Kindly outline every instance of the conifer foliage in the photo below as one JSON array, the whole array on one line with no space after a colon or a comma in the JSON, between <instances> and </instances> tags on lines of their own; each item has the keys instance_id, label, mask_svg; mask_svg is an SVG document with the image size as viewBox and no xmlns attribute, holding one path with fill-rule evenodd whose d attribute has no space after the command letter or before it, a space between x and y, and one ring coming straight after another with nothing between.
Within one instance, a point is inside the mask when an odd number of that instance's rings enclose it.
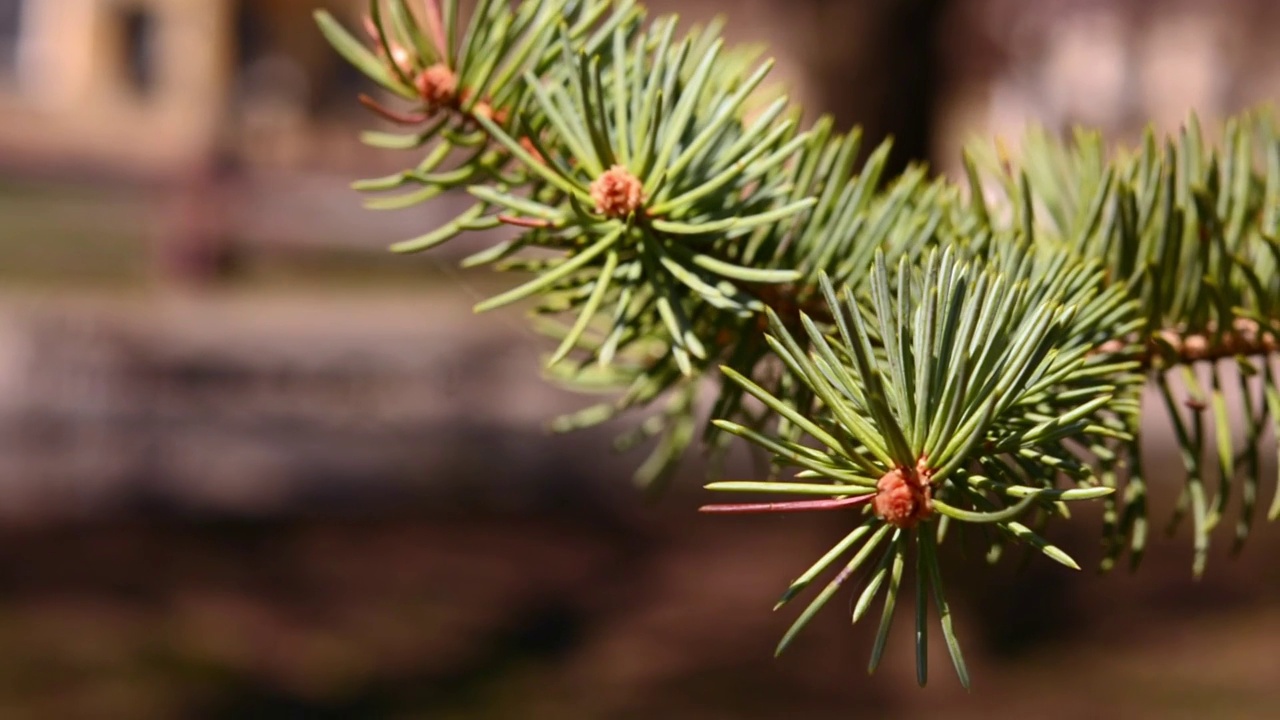
<instances>
[{"instance_id":1,"label":"conifer foliage","mask_svg":"<svg viewBox=\"0 0 1280 720\"><path fill-rule=\"evenodd\" d=\"M1220 138L1205 138L1194 117L1176 138L1148 137L1137 150L1110 156L1097 135L1082 132L1067 143L1033 131L1016 166L996 147L975 146L966 153L964 181L930 177L922 167L886 177L887 145L874 149L859 167L860 134L840 134L826 117L806 128L794 103L765 84L771 65L750 48L726 47L717 24L687 30L629 0L478 1L465 19L456 0L371 0L362 39L322 11L316 19L335 49L382 89L360 101L403 131L363 135L374 148L417 152L412 169L356 184L380 210L410 207L450 191L467 192L475 202L451 222L393 246L396 252L422 252L470 231L509 227L507 237L462 261L520 275L512 288L478 304L478 312L524 302L551 341L545 369L551 381L610 399L553 422L559 432L594 426L628 413L639 416L618 447L652 446L635 477L644 488L658 489L695 443L719 458L737 437L771 457L771 478L709 483L711 491L776 496L775 502L708 504L706 512L843 510L851 516L851 532L786 588L780 607L828 576L778 645L779 653L838 591L852 585L854 622L882 600L870 669L879 663L903 584L914 589L918 680L925 683L927 636L935 614L961 682L970 682L943 588L939 545L956 534L984 548L993 563L1008 545L1025 545L1072 569L1077 563L1045 538L1046 527L1075 501L1104 503L1104 570L1125 557L1136 568L1149 536L1139 419L1144 389L1172 421L1186 472L1180 485L1161 477L1151 490L1179 495L1173 526L1190 517L1195 574L1203 570L1213 529L1231 516L1235 549L1247 538L1265 492L1272 494L1268 518L1280 517L1280 478L1261 475L1274 461L1280 399L1280 136L1266 113L1236 118Z\"/></svg>"}]
</instances>

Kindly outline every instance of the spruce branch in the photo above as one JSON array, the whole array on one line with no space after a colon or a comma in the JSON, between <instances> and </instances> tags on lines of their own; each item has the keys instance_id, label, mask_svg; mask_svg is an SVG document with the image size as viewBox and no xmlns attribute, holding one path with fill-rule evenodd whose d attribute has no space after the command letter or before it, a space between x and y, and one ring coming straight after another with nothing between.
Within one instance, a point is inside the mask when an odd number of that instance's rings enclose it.
<instances>
[{"instance_id":1,"label":"spruce branch","mask_svg":"<svg viewBox=\"0 0 1280 720\"><path fill-rule=\"evenodd\" d=\"M1207 142L1194 115L1175 139L1160 143L1150 131L1139 150L1107 160L1098 134L1079 132L1071 145L1058 144L1041 131L1030 132L1023 151L1025 172L1016 171L993 150L979 147L968 165L972 192L982 193L982 177L993 178L997 205L1044 209L1028 223L1041 242L1058 244L1105 264L1108 285L1122 288L1142 305L1143 327L1134 335L1119 335L1103 348L1136 341L1145 347L1140 359L1174 426L1187 478L1170 531L1189 513L1192 517L1196 575L1204 570L1211 532L1222 519L1238 483L1243 497L1234 545L1238 549L1253 527L1263 431L1277 422L1274 411L1262 409L1276 385L1268 358L1280 351L1280 219L1275 203L1280 202L1280 139L1270 112L1258 112L1229 120L1220 143ZM1225 387L1238 386L1246 411L1233 417L1226 411ZM1129 545L1140 556L1145 533L1131 534ZM1235 448L1232 425L1243 425L1244 447ZM1134 465L1139 450L1133 443L1122 451ZM1126 527L1113 528L1130 534L1139 527L1133 517ZM1260 390L1249 384L1248 377L1261 377ZM1140 496L1134 513L1146 512ZM1140 478L1134 493L1146 492ZM1206 485L1217 475L1216 491ZM1239 455L1248 467L1235 466Z\"/></svg>"},{"instance_id":2,"label":"spruce branch","mask_svg":"<svg viewBox=\"0 0 1280 720\"><path fill-rule=\"evenodd\" d=\"M857 167L862 135L839 133L825 116L806 129L790 99L765 88L771 64L755 49L726 46L720 21L682 33L673 17L650 18L636 2L617 0L479 1L468 19L455 0L371 0L363 43L323 12L316 19L337 50L383 90L360 101L403 133L365 133L369 145L423 156L405 172L356 183L374 209L406 209L450 191L465 191L476 201L457 217L393 250L426 251L468 231L504 228L511 234L462 261L527 277L477 306L479 312L522 302L552 342L543 371L552 382L606 399L552 424L558 432L594 427L625 414L640 417L616 442L619 450L651 445L635 476L649 490L660 490L695 443L711 454L714 478L731 441L742 439L771 460L768 478L711 482L710 491L772 497L705 506L708 513L852 512L851 532L790 585L779 607L835 571L778 644L786 649L817 612L848 584L861 586L852 614L855 623L884 598L870 669L882 659L909 559L914 570L918 678L926 681L928 616L935 611L960 682L970 683L943 588L944 542L954 533L987 544L994 563L1008 544L1026 544L1067 567L1079 566L1044 536L1070 502L1099 502L1103 510L1103 569L1141 561L1150 533L1146 495L1171 489L1147 484L1141 460L1141 390L1149 388L1172 423L1186 474L1170 529L1190 518L1196 575L1205 568L1212 532L1235 510L1233 549L1239 550L1253 529L1265 483L1276 486L1267 516L1280 518L1280 478L1262 479L1267 439L1280 435L1280 136L1269 113L1242 114L1212 143L1194 118L1168 141L1150 132L1136 150L1108 153L1099 134L1080 131L1067 143L1033 129L1016 160L999 144L968 147L961 181L932 176L920 166L886 177L887 142Z\"/></svg>"},{"instance_id":3,"label":"spruce branch","mask_svg":"<svg viewBox=\"0 0 1280 720\"><path fill-rule=\"evenodd\" d=\"M718 426L771 452L782 465L797 469L796 482L714 482L708 490L832 496L831 509L855 508L857 529L788 588L780 605L790 601L847 552L856 554L801 614L778 647L781 653L815 614L873 553L882 552L882 567L912 544L928 573L915 578L921 593L929 593L938 611L957 672L967 686L968 677L951 624L934 547L941 517L949 519L963 533L967 527L991 524L1015 541L1029 543L1052 559L1078 570L1077 563L1020 521L1036 513L1057 514L1061 502L1095 499L1111 494L1084 457L1065 442L1130 435L1114 427L1113 399L1136 397L1142 378L1132 374L1118 384L1099 384L1090 372L1096 356L1071 350L1090 347L1091 323L1080 319L1116 311L1136 312L1136 305L1115 293L1098 293L1099 269L1037 260L1027 246L1014 245L993 262L962 261L953 250L930 252L920 268L903 258L892 275L882 253L876 253L868 289L872 306L866 310L847 287L839 294L826 277L819 278L836 330L824 331L804 314L800 317L810 350L806 352L776 313L771 315L769 343L818 400L816 411L805 417L739 374L730 374L747 392L801 426L811 443L769 436L731 422L717 420ZM1040 298L1030 287L1063 284L1057 300ZM863 609L876 597L880 585L874 579L857 605ZM1077 470L1065 478L1058 470L1066 464ZM894 532L884 551L876 548ZM799 509L781 503L775 511ZM987 535L980 531L972 533L980 543Z\"/></svg>"}]
</instances>

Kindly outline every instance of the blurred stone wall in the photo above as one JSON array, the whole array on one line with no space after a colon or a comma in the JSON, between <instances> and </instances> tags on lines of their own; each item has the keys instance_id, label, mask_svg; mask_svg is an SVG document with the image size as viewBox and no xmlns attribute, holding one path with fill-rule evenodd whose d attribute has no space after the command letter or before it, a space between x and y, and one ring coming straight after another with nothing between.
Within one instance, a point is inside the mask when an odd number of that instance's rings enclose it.
<instances>
[{"instance_id":1,"label":"blurred stone wall","mask_svg":"<svg viewBox=\"0 0 1280 720\"><path fill-rule=\"evenodd\" d=\"M831 111L842 125L864 124L871 139L896 134L906 159L932 157L950 163L958 140L972 132L1016 136L1029 121L1060 129L1079 122L1131 135L1150 119L1165 128L1177 125L1192 107L1210 119L1280 91L1280 43L1275 42L1280 6L1269 0L1051 0L1029 3L1018 0L753 0L649 0L654 12L679 12L689 23L727 15L729 40L765 43L780 63L776 75L811 112ZM0 146L35 163L57 162L60 156L93 158L123 170L178 167L198 162L229 134L246 161L275 168L380 168L383 154L360 152L350 132L358 111L351 94L358 85L327 50L308 17L313 6L329 6L354 24L360 3L347 0L139 0L124 5L113 0L5 0L20 6L20 36L3 40L16 48L15 62L0 67ZM141 95L128 79L130 12L149 17L141 61L154 67L154 91Z\"/></svg>"},{"instance_id":2,"label":"blurred stone wall","mask_svg":"<svg viewBox=\"0 0 1280 720\"><path fill-rule=\"evenodd\" d=\"M1017 140L1032 123L1062 133L1078 125L1099 129L1116 142L1132 143L1149 123L1162 133L1176 130L1194 110L1209 128L1218 124L1223 117L1252 106L1274 102L1280 91L1280 5L1270 0L1052 0L1030 3L1013 0L954 0L942 41L947 77L945 97L937 117L938 159L945 169L958 170L960 145L973 137L1003 137L1016 152Z\"/></svg>"},{"instance_id":3,"label":"blurred stone wall","mask_svg":"<svg viewBox=\"0 0 1280 720\"><path fill-rule=\"evenodd\" d=\"M511 509L543 502L570 485L583 500L624 487L630 460L605 474L592 470L606 451L598 434L555 438L544 429L547 419L588 401L558 391L537 376L540 343L515 316L472 317L469 295L458 291L413 293L169 296L159 303L118 298L0 298L0 518L74 517L148 506L254 514L324 508L347 511L425 501L443 509L455 504Z\"/></svg>"}]
</instances>

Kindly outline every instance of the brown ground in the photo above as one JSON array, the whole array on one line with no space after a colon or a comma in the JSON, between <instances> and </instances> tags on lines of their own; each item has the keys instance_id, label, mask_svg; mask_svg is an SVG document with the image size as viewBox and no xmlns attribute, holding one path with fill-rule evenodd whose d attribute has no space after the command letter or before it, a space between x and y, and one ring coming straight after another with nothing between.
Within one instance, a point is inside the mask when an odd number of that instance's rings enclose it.
<instances>
[{"instance_id":1,"label":"brown ground","mask_svg":"<svg viewBox=\"0 0 1280 720\"><path fill-rule=\"evenodd\" d=\"M863 673L871 628L847 628L847 598L837 601L781 661L771 659L772 645L793 615L768 611L780 590L840 529L841 517L695 519L682 498L659 510L501 515L477 512L376 514L361 518L313 517L285 521L129 520L7 531L0 549L0 718L658 718L915 717L944 712L953 719L1031 714L1037 717L1270 718L1279 705L1280 573L1271 559L1280 546L1273 531L1235 563L1218 557L1205 583L1189 582L1185 543L1160 543L1140 577L1073 574L1038 559L1014 582L1012 567L991 572L968 562L951 562L948 576L976 686L971 695L958 689L940 645L932 647L933 682L924 692L913 686L909 613L901 616L885 667L871 680ZM1066 543L1086 559L1087 543Z\"/></svg>"}]
</instances>

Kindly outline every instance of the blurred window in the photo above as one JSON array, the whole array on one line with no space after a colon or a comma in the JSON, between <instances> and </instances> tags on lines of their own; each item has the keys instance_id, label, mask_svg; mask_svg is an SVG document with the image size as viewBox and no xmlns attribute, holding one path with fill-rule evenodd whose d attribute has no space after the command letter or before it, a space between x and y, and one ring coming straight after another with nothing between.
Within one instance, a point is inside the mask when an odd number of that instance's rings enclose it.
<instances>
[{"instance_id":1,"label":"blurred window","mask_svg":"<svg viewBox=\"0 0 1280 720\"><path fill-rule=\"evenodd\" d=\"M359 91L368 89L364 75L336 54L325 50L317 60L299 56L289 44L281 42L283 34L291 31L288 25L281 27L280 19L269 14L270 8L260 0L241 0L235 8L237 98L239 112L251 111L264 105L287 105L312 117L331 117L345 115L363 117L364 109L352 100ZM333 7L335 3L330 1L323 4Z\"/></svg>"},{"instance_id":2,"label":"blurred window","mask_svg":"<svg viewBox=\"0 0 1280 720\"><path fill-rule=\"evenodd\" d=\"M158 24L153 13L146 9L135 7L122 9L119 18L119 26L121 34L122 66L125 81L130 89L144 97L150 95L156 86L158 66L157 39Z\"/></svg>"},{"instance_id":3,"label":"blurred window","mask_svg":"<svg viewBox=\"0 0 1280 720\"><path fill-rule=\"evenodd\" d=\"M236 9L235 20L236 50L236 64L238 69L244 69L271 52L272 48L271 28L263 14L262 5L246 0L239 3Z\"/></svg>"},{"instance_id":4,"label":"blurred window","mask_svg":"<svg viewBox=\"0 0 1280 720\"><path fill-rule=\"evenodd\" d=\"M313 97L311 110L314 115L333 117L347 116L365 118L364 109L357 103L351 100L361 92L369 92L368 79L352 65L333 53L327 64L313 69L316 90Z\"/></svg>"},{"instance_id":5,"label":"blurred window","mask_svg":"<svg viewBox=\"0 0 1280 720\"><path fill-rule=\"evenodd\" d=\"M17 68L24 0L0 0L0 77L14 74Z\"/></svg>"}]
</instances>

